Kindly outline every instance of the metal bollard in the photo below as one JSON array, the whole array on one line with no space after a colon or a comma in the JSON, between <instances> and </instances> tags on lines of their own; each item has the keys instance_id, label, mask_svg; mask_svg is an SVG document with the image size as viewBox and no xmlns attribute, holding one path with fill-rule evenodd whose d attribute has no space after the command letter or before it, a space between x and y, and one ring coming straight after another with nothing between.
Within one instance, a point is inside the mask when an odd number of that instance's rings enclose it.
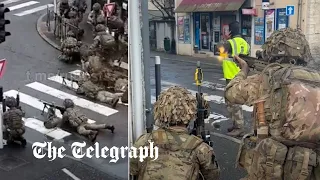
<instances>
[{"instance_id":1,"label":"metal bollard","mask_svg":"<svg viewBox=\"0 0 320 180\"><path fill-rule=\"evenodd\" d=\"M155 78L156 94L156 100L158 100L158 96L160 95L161 91L161 70L160 65L161 67L161 61L159 56L155 56Z\"/></svg>"},{"instance_id":2,"label":"metal bollard","mask_svg":"<svg viewBox=\"0 0 320 180\"><path fill-rule=\"evenodd\" d=\"M1 104L0 102L1 107L0 114L0 149L3 149L4 145L3 136L3 113L2 102ZM1 102L3 101L3 87L0 87L0 94Z\"/></svg>"}]
</instances>

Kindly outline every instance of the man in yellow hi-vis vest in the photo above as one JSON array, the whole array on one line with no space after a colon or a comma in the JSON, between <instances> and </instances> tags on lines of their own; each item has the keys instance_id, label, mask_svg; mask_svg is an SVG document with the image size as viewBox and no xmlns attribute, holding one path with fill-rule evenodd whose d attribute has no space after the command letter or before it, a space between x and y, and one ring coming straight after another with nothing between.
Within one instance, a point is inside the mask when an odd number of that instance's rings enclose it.
<instances>
[{"instance_id":1,"label":"man in yellow hi-vis vest","mask_svg":"<svg viewBox=\"0 0 320 180\"><path fill-rule=\"evenodd\" d=\"M250 49L250 45L241 37L240 32L240 26L239 22L236 21L229 24L229 31L230 31L228 35L229 37L226 43L225 44L225 51L233 58L225 58L223 61L222 65L224 77L226 80L227 85L240 71L240 69L237 65L233 59L234 55L238 55L241 54L245 55L249 55ZM240 105L234 105L232 106L226 101L228 113L233 122L233 126L229 128L228 127L228 132L227 134L231 136L236 137L243 135L244 131L244 120L242 108Z\"/></svg>"}]
</instances>

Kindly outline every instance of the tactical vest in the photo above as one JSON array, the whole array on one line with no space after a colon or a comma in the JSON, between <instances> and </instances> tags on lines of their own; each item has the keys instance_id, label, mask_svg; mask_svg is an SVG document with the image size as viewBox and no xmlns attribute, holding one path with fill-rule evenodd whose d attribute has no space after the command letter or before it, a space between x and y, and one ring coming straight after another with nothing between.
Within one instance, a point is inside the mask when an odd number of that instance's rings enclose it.
<instances>
[{"instance_id":1,"label":"tactical vest","mask_svg":"<svg viewBox=\"0 0 320 180\"><path fill-rule=\"evenodd\" d=\"M165 175L165 179L182 180L196 180L198 176L199 172L199 166L197 156L194 151L203 141L198 137L180 133L159 129L150 133L149 139L154 142L154 146L159 147L159 155L157 160L153 161L150 159L145 160L142 169L139 173L139 179L162 179ZM147 147L150 144L146 144Z\"/></svg>"},{"instance_id":2,"label":"tactical vest","mask_svg":"<svg viewBox=\"0 0 320 180\"><path fill-rule=\"evenodd\" d=\"M258 94L258 98L254 107L254 121L257 125L261 118L265 118L269 129L269 137L265 139L255 139L245 137L243 143L241 144L238 158L239 164L247 170L248 174L247 180L320 180L320 107L320 73L314 70L303 67L287 65L283 65L274 63L267 66L260 75L260 85ZM262 105L262 110L258 108L258 104Z\"/></svg>"},{"instance_id":3,"label":"tactical vest","mask_svg":"<svg viewBox=\"0 0 320 180\"><path fill-rule=\"evenodd\" d=\"M240 55L238 54L248 55L250 51L250 46L243 38L239 37L236 37L227 41L231 44L232 52L231 56ZM226 58L228 59L224 59L222 65L223 70L224 78L230 80L234 78L240 71L240 69L237 65L233 60L233 58Z\"/></svg>"}]
</instances>

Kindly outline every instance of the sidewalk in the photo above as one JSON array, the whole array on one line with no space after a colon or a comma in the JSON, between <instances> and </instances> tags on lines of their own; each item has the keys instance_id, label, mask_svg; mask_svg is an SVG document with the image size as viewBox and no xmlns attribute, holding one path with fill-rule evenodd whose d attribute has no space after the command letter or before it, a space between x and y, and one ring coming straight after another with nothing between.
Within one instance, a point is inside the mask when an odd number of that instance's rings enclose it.
<instances>
[{"instance_id":1,"label":"sidewalk","mask_svg":"<svg viewBox=\"0 0 320 180\"><path fill-rule=\"evenodd\" d=\"M47 16L47 14L43 14L43 15L39 17L36 27L39 34L42 38L52 46L57 49L60 50L60 46L61 44L60 39L55 37L54 34L54 27L55 23L54 21L54 17L52 16L50 20L50 32L46 24ZM80 28L84 29L84 33L85 32L81 41L85 44L92 44L93 42L93 37L91 28L89 24L87 24L87 20L88 14L84 14L83 19L83 20L79 25Z\"/></svg>"},{"instance_id":2,"label":"sidewalk","mask_svg":"<svg viewBox=\"0 0 320 180\"><path fill-rule=\"evenodd\" d=\"M70 158L66 157L62 159L57 158L56 160L50 161L46 158L40 160L36 159L33 155L32 145L28 143L26 148L22 148L17 146L5 146L5 148L0 150L0 175L1 179L22 180L45 180L68 179L73 179L74 175L82 180L91 180L94 176L96 180L97 179L119 179L110 176L102 172L96 170L84 164L80 161L76 161ZM46 151L43 153L47 153Z\"/></svg>"}]
</instances>

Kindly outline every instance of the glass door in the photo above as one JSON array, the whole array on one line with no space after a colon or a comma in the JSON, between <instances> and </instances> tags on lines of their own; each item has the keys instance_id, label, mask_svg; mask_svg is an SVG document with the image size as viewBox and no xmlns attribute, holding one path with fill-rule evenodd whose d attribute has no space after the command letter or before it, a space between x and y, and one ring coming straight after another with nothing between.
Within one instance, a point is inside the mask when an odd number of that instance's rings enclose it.
<instances>
[{"instance_id":1,"label":"glass door","mask_svg":"<svg viewBox=\"0 0 320 180\"><path fill-rule=\"evenodd\" d=\"M201 43L201 49L204 50L209 50L210 48L210 18L209 13L201 13L200 21L201 33L200 31Z\"/></svg>"}]
</instances>

